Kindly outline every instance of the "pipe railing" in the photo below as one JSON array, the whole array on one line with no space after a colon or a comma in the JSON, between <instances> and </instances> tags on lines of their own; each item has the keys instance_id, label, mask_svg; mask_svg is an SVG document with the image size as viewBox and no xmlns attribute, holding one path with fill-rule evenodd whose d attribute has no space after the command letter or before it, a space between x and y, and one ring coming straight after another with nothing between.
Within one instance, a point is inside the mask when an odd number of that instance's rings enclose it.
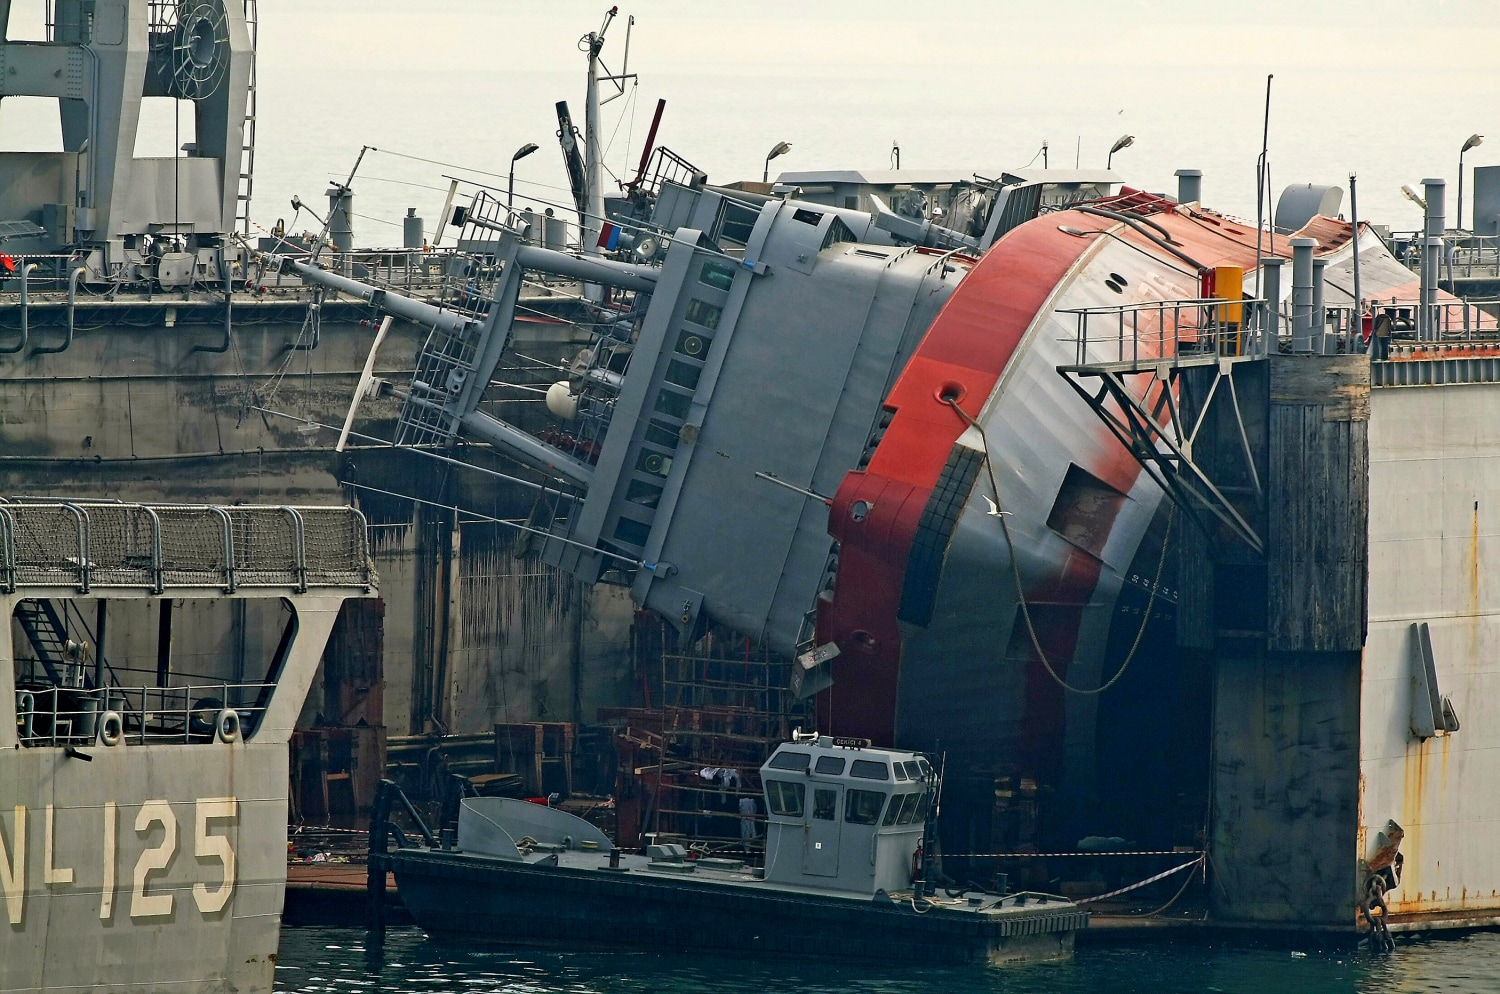
<instances>
[{"instance_id":1,"label":"pipe railing","mask_svg":"<svg viewBox=\"0 0 1500 994\"><path fill-rule=\"evenodd\" d=\"M275 683L241 683L219 682L162 687L113 685L95 689L61 686L23 687L16 690L16 719L22 747L146 745L156 743L212 743L252 737L265 711Z\"/></svg>"},{"instance_id":2,"label":"pipe railing","mask_svg":"<svg viewBox=\"0 0 1500 994\"><path fill-rule=\"evenodd\" d=\"M1060 309L1058 313L1076 318L1075 357L1079 366L1101 363L1157 366L1164 362L1175 365L1187 361L1202 361L1206 356L1240 357L1264 354L1264 301L1259 299L1229 300L1221 298L1195 298L1079 308Z\"/></svg>"},{"instance_id":3,"label":"pipe railing","mask_svg":"<svg viewBox=\"0 0 1500 994\"><path fill-rule=\"evenodd\" d=\"M301 593L312 587L373 585L366 522L361 512L349 507L234 506L26 501L0 503L0 592L13 593L25 586L73 587L80 593L103 587L135 587L158 593L169 587L214 587L230 593L241 587L290 587Z\"/></svg>"}]
</instances>

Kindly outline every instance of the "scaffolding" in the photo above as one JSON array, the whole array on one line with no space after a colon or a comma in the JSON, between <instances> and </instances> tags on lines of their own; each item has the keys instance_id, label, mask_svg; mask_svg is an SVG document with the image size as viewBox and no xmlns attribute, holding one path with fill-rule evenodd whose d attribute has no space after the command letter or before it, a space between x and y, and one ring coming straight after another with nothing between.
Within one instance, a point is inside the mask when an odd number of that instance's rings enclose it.
<instances>
[{"instance_id":1,"label":"scaffolding","mask_svg":"<svg viewBox=\"0 0 1500 994\"><path fill-rule=\"evenodd\" d=\"M622 832L631 820L647 841L680 841L753 856L764 851L765 812L761 802L760 765L797 728L810 728L813 722L810 701L797 699L788 689L792 663L746 637L716 629L690 645L679 645L674 632L656 618L637 622L636 664L659 673L660 708L622 709L614 714L620 763L620 797L633 799L634 819L621 818Z\"/></svg>"}]
</instances>

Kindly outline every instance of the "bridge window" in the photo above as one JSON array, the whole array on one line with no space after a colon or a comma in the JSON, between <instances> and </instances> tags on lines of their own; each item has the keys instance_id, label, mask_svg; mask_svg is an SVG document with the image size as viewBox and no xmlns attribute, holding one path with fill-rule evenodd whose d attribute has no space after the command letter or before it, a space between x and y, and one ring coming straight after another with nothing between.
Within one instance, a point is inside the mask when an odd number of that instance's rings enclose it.
<instances>
[{"instance_id":1,"label":"bridge window","mask_svg":"<svg viewBox=\"0 0 1500 994\"><path fill-rule=\"evenodd\" d=\"M774 780L766 780L765 785L768 808L771 814L778 816L800 818L803 813L805 790L804 784Z\"/></svg>"},{"instance_id":2,"label":"bridge window","mask_svg":"<svg viewBox=\"0 0 1500 994\"><path fill-rule=\"evenodd\" d=\"M850 773L852 777L874 780L890 780L891 776L887 765L883 762L864 760L854 760L851 766Z\"/></svg>"},{"instance_id":3,"label":"bridge window","mask_svg":"<svg viewBox=\"0 0 1500 994\"><path fill-rule=\"evenodd\" d=\"M719 290L728 291L731 287L737 267L728 262L716 259L708 259L703 265L700 271L699 282Z\"/></svg>"},{"instance_id":4,"label":"bridge window","mask_svg":"<svg viewBox=\"0 0 1500 994\"><path fill-rule=\"evenodd\" d=\"M656 411L681 420L686 419L690 408L691 396L674 390L663 389L659 393L655 406Z\"/></svg>"},{"instance_id":5,"label":"bridge window","mask_svg":"<svg viewBox=\"0 0 1500 994\"><path fill-rule=\"evenodd\" d=\"M806 773L810 764L810 754L792 751L782 751L773 756L769 764L773 769L792 770Z\"/></svg>"},{"instance_id":6,"label":"bridge window","mask_svg":"<svg viewBox=\"0 0 1500 994\"><path fill-rule=\"evenodd\" d=\"M851 789L846 793L845 822L850 824L867 825L875 825L879 822L881 811L887 795L882 792Z\"/></svg>"},{"instance_id":7,"label":"bridge window","mask_svg":"<svg viewBox=\"0 0 1500 994\"><path fill-rule=\"evenodd\" d=\"M843 774L846 761L843 757L832 756L820 756L816 763L815 772L819 774L837 776Z\"/></svg>"},{"instance_id":8,"label":"bridge window","mask_svg":"<svg viewBox=\"0 0 1500 994\"><path fill-rule=\"evenodd\" d=\"M698 299L690 299L684 314L684 319L712 331L716 330L723 308Z\"/></svg>"},{"instance_id":9,"label":"bridge window","mask_svg":"<svg viewBox=\"0 0 1500 994\"><path fill-rule=\"evenodd\" d=\"M672 360L669 364L664 379L668 382L690 390L695 389L702 371L701 367L678 360Z\"/></svg>"},{"instance_id":10,"label":"bridge window","mask_svg":"<svg viewBox=\"0 0 1500 994\"><path fill-rule=\"evenodd\" d=\"M662 491L661 487L652 485L638 480L631 480L627 489L626 500L650 508L657 508Z\"/></svg>"},{"instance_id":11,"label":"bridge window","mask_svg":"<svg viewBox=\"0 0 1500 994\"><path fill-rule=\"evenodd\" d=\"M613 533L616 539L638 547L644 548L649 538L650 526L642 522L626 518L620 518Z\"/></svg>"},{"instance_id":12,"label":"bridge window","mask_svg":"<svg viewBox=\"0 0 1500 994\"><path fill-rule=\"evenodd\" d=\"M833 789L815 789L813 802L812 817L819 820L832 821L837 820L837 791Z\"/></svg>"}]
</instances>

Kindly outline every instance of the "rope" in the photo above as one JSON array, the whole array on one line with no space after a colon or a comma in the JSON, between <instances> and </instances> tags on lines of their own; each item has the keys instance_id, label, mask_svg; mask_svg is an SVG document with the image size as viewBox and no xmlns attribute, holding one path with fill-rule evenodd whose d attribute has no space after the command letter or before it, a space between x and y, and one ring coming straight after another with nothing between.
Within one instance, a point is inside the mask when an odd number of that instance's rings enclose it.
<instances>
[{"instance_id":1,"label":"rope","mask_svg":"<svg viewBox=\"0 0 1500 994\"><path fill-rule=\"evenodd\" d=\"M1159 873L1133 884L1096 896L1078 899L1074 903L1081 905L1100 901L1128 893L1164 879L1184 870L1202 866L1205 857L1201 854L1189 862ZM1188 881L1192 879L1190 874Z\"/></svg>"},{"instance_id":2,"label":"rope","mask_svg":"<svg viewBox=\"0 0 1500 994\"><path fill-rule=\"evenodd\" d=\"M1147 912L1125 914L1123 917L1151 917L1161 914L1173 906L1184 894L1193 880L1194 875L1190 873L1185 879L1178 891L1165 903L1157 908Z\"/></svg>"},{"instance_id":3,"label":"rope","mask_svg":"<svg viewBox=\"0 0 1500 994\"><path fill-rule=\"evenodd\" d=\"M1024 589L1012 536L1006 518L986 432L982 425L959 406L956 398L944 396L943 400L958 413L965 422L979 432L985 448L985 465L995 497L996 508L1006 543L1013 578L1026 627L1032 646L1049 675L1064 690L1086 696L1098 695L1109 689L1123 677L1136 655L1142 642L1158 592L1176 513L1175 504L1171 505L1160 557L1146 607L1130 650L1117 671L1107 682L1094 689L1075 688L1059 675L1040 644Z\"/></svg>"}]
</instances>

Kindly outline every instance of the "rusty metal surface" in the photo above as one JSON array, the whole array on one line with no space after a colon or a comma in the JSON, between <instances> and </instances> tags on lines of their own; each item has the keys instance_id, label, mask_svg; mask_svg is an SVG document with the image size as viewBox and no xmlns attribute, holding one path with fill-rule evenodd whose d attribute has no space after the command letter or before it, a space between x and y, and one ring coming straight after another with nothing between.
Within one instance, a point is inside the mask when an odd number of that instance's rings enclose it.
<instances>
[{"instance_id":1,"label":"rusty metal surface","mask_svg":"<svg viewBox=\"0 0 1500 994\"><path fill-rule=\"evenodd\" d=\"M1500 771L1500 601L1490 579L1498 565L1500 518L1494 455L1500 445L1500 385L1474 385L1374 391L1371 422L1370 633L1365 652L1362 702L1361 853L1389 818L1404 829L1402 880L1388 898L1392 915L1467 921L1500 912L1500 861L1495 842L1500 826L1500 795L1493 789ZM1421 621L1429 624L1439 694L1450 697L1461 726L1457 732L1420 739L1412 731L1413 656L1407 629Z\"/></svg>"}]
</instances>

